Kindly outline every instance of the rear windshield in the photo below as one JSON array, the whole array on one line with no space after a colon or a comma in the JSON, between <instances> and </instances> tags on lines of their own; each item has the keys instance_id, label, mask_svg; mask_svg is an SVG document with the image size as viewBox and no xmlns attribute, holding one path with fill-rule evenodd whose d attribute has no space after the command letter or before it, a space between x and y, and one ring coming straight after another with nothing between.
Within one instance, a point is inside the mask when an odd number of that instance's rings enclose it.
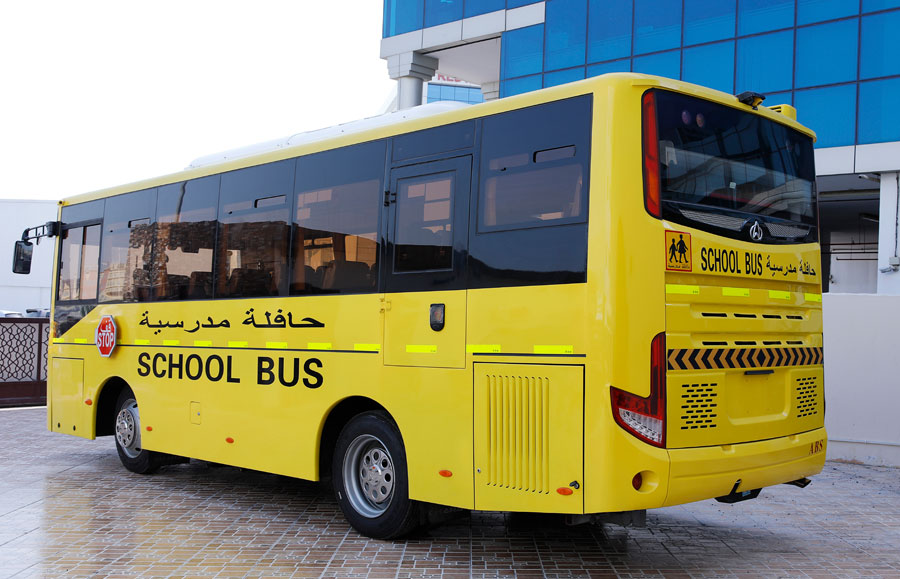
<instances>
[{"instance_id":1,"label":"rear windshield","mask_svg":"<svg viewBox=\"0 0 900 579\"><path fill-rule=\"evenodd\" d=\"M763 238L752 238L764 243L804 243L817 241L817 212L813 144L810 136L752 113L704 100L666 91L656 91L663 214L665 219L737 239L749 240L753 225L758 221L762 227Z\"/></svg>"}]
</instances>

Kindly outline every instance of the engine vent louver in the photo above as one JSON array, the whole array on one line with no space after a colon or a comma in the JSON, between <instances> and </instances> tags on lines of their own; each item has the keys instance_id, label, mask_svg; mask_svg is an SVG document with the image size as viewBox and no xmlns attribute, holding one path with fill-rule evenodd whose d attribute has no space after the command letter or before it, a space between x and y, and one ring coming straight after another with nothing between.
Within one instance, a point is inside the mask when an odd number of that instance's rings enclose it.
<instances>
[{"instance_id":1,"label":"engine vent louver","mask_svg":"<svg viewBox=\"0 0 900 579\"><path fill-rule=\"evenodd\" d=\"M543 494L550 494L549 471L549 448L550 380L546 377L502 375L487 375L488 403L488 460L486 485Z\"/></svg>"},{"instance_id":2,"label":"engine vent louver","mask_svg":"<svg viewBox=\"0 0 900 579\"><path fill-rule=\"evenodd\" d=\"M682 430L708 429L717 427L718 411L717 399L718 395L718 383L705 383L703 384L682 384L680 397L682 401L681 410Z\"/></svg>"},{"instance_id":3,"label":"engine vent louver","mask_svg":"<svg viewBox=\"0 0 900 579\"><path fill-rule=\"evenodd\" d=\"M817 378L813 377L802 377L796 379L796 392L795 396L796 404L797 417L801 418L818 414L819 386Z\"/></svg>"}]
</instances>

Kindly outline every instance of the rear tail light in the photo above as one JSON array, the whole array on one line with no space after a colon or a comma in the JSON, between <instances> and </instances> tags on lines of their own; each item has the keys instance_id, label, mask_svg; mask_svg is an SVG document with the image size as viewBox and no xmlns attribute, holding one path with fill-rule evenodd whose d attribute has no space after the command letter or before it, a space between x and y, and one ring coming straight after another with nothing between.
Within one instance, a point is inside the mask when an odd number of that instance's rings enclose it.
<instances>
[{"instance_id":1,"label":"rear tail light","mask_svg":"<svg viewBox=\"0 0 900 579\"><path fill-rule=\"evenodd\" d=\"M666 356L665 333L659 333L651 342L650 379L650 393L648 397L641 397L614 387L610 387L612 408L614 418L619 425L634 436L650 444L661 448L665 448L665 398Z\"/></svg>"},{"instance_id":2,"label":"rear tail light","mask_svg":"<svg viewBox=\"0 0 900 579\"><path fill-rule=\"evenodd\" d=\"M642 127L643 161L644 193L645 209L654 217L661 218L660 181L659 144L655 94L652 90L643 94L642 103Z\"/></svg>"}]
</instances>

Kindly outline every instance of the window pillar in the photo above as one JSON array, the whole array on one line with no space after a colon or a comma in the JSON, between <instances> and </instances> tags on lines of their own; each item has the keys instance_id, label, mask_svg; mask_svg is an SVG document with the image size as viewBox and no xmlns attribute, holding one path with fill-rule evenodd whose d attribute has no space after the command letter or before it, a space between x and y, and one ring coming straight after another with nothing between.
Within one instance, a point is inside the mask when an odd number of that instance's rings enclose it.
<instances>
[{"instance_id":1,"label":"window pillar","mask_svg":"<svg viewBox=\"0 0 900 579\"><path fill-rule=\"evenodd\" d=\"M877 281L877 294L900 295L900 270L891 266L892 259L896 257L900 251L900 241L898 227L898 202L900 202L900 173L894 172L885 172L880 174L879 234L878 243L878 259L877 264L879 271Z\"/></svg>"}]
</instances>

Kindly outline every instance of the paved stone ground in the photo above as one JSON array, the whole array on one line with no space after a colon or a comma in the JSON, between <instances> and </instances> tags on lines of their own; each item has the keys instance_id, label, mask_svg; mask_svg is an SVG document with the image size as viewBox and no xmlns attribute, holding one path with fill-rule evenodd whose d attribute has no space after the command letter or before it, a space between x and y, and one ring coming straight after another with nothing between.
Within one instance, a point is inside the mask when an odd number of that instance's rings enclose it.
<instances>
[{"instance_id":1,"label":"paved stone ground","mask_svg":"<svg viewBox=\"0 0 900 579\"><path fill-rule=\"evenodd\" d=\"M806 490L785 486L764 490L761 498L733 506L710 501L650 512L646 529L626 529L615 526L564 527L556 518L516 516L493 513L464 514L406 541L380 542L361 537L347 525L328 491L317 484L225 467L213 468L203 462L167 467L154 476L133 475L120 466L111 438L89 441L46 432L44 409L0 410L0 578L71 577L398 577L656 577L900 577L900 470L829 462Z\"/></svg>"}]
</instances>

